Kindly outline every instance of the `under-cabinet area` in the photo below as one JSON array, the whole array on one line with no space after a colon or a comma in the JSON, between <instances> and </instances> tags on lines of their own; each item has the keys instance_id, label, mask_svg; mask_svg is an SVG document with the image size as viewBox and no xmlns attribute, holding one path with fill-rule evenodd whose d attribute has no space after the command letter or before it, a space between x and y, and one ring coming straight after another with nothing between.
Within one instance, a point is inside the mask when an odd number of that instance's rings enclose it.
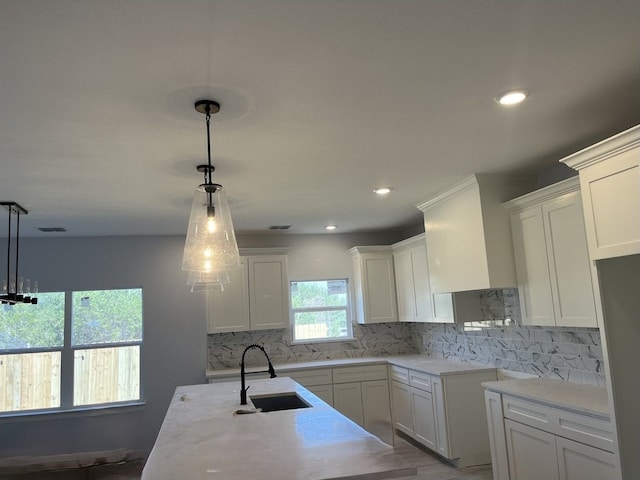
<instances>
[{"instance_id":1,"label":"under-cabinet area","mask_svg":"<svg viewBox=\"0 0 640 480\"><path fill-rule=\"evenodd\" d=\"M621 478L617 459L613 425L610 419L606 390L600 387L574 384L550 379L535 378L484 383L486 405L494 480L615 480Z\"/></svg>"}]
</instances>

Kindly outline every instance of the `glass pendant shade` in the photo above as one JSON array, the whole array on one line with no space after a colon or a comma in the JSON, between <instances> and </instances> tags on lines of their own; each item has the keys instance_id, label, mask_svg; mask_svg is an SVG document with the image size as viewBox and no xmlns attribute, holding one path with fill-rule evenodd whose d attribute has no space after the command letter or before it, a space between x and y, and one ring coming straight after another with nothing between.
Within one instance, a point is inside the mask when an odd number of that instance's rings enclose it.
<instances>
[{"instance_id":1,"label":"glass pendant shade","mask_svg":"<svg viewBox=\"0 0 640 480\"><path fill-rule=\"evenodd\" d=\"M224 189L220 184L203 184L196 188L192 205L185 245L182 265L182 269L193 274L205 274L199 279L193 276L191 286L195 283L211 283L205 281L216 278L215 274L240 268L241 264L229 207Z\"/></svg>"},{"instance_id":2,"label":"glass pendant shade","mask_svg":"<svg viewBox=\"0 0 640 480\"><path fill-rule=\"evenodd\" d=\"M209 273L193 272L188 273L187 285L191 286L191 292L208 291L224 291L224 287L231 282L230 276L228 272L225 271L221 272L213 272Z\"/></svg>"}]
</instances>

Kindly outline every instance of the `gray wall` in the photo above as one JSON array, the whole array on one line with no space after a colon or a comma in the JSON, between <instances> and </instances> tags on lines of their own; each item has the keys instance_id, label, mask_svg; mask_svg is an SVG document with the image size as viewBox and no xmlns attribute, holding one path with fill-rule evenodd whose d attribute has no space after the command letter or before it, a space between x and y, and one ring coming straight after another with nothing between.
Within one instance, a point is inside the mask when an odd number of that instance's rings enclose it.
<instances>
[{"instance_id":1,"label":"gray wall","mask_svg":"<svg viewBox=\"0 0 640 480\"><path fill-rule=\"evenodd\" d=\"M31 455L47 455L117 449L124 449L148 453L154 442L174 389L179 385L203 383L206 358L205 297L190 293L186 285L186 274L180 270L185 237L110 237L106 238L21 239L21 275L38 280L41 291L57 291L79 289L105 289L143 286L144 342L142 356L143 386L146 403L144 408L128 412L93 416L80 413L43 415L35 419L0 419L0 457Z\"/></svg>"},{"instance_id":2,"label":"gray wall","mask_svg":"<svg viewBox=\"0 0 640 480\"><path fill-rule=\"evenodd\" d=\"M20 275L39 281L40 291L52 291L143 287L144 337L142 360L145 407L124 413L93 415L79 413L42 415L34 418L0 419L0 458L18 456L44 455L122 449L148 454L155 440L175 388L180 385L204 383L207 354L205 299L204 294L191 294L186 284L186 273L181 271L184 236L166 237L21 238ZM351 277L351 259L346 249L357 244L389 244L401 239L401 234L383 234L294 236L286 235L238 236L239 247L293 247L288 261L293 278L324 278L336 275L343 277ZM6 251L5 240L0 240L0 251ZM4 261L0 261L2 269L6 268Z\"/></svg>"}]
</instances>

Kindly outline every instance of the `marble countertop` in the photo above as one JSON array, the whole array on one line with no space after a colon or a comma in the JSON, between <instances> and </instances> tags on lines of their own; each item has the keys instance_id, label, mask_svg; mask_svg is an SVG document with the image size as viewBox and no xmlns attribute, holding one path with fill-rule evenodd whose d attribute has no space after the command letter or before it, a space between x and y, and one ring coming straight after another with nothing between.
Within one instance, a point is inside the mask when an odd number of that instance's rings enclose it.
<instances>
[{"instance_id":1,"label":"marble countertop","mask_svg":"<svg viewBox=\"0 0 640 480\"><path fill-rule=\"evenodd\" d=\"M329 368L376 364L391 364L439 376L461 374L471 372L496 371L496 367L483 366L465 362L460 362L422 355L404 355L402 356L378 357L366 357L333 359L303 362L294 362L274 365L277 374L285 374L290 371L323 368ZM240 368L227 368L223 369L207 369L206 374L207 379L220 379L236 377L240 376ZM265 370L265 366L247 368L247 372Z\"/></svg>"},{"instance_id":2,"label":"marble countertop","mask_svg":"<svg viewBox=\"0 0 640 480\"><path fill-rule=\"evenodd\" d=\"M233 382L177 387L155 444L144 468L142 480L246 480L254 478L263 480L382 479L416 474L416 459L409 458L358 426L291 379L278 377L273 379L250 379L248 395L294 392L312 406L307 408L239 415L234 414L239 408L252 409L252 405L243 406L239 404L240 382Z\"/></svg>"},{"instance_id":3,"label":"marble countertop","mask_svg":"<svg viewBox=\"0 0 640 480\"><path fill-rule=\"evenodd\" d=\"M607 390L602 387L590 385L578 384L556 379L542 378L529 378L527 379L518 379L481 383L484 387L490 390L519 397L538 401L549 405L597 416L610 418Z\"/></svg>"}]
</instances>

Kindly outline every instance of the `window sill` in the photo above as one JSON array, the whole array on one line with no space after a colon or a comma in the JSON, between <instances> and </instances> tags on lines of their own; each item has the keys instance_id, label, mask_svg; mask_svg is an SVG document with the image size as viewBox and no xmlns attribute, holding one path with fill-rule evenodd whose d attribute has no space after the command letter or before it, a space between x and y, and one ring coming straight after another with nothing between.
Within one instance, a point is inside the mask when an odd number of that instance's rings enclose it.
<instances>
[{"instance_id":1,"label":"window sill","mask_svg":"<svg viewBox=\"0 0 640 480\"><path fill-rule=\"evenodd\" d=\"M327 343L350 342L356 341L356 337L337 337L335 338L320 339L298 340L292 340L291 344L294 345L308 344Z\"/></svg>"},{"instance_id":2,"label":"window sill","mask_svg":"<svg viewBox=\"0 0 640 480\"><path fill-rule=\"evenodd\" d=\"M139 401L137 402L130 402L114 405L107 405L78 407L66 410L58 409L54 410L22 411L0 413L0 424L20 422L56 420L70 418L76 418L127 413L141 411L145 408L145 401Z\"/></svg>"}]
</instances>

